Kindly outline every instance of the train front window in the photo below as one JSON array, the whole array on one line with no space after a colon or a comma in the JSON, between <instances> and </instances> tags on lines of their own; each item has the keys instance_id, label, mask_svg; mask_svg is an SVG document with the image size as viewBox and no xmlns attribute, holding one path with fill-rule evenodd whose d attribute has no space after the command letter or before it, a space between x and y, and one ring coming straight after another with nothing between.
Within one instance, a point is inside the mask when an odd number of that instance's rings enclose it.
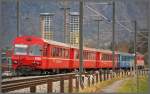
<instances>
[{"instance_id":1,"label":"train front window","mask_svg":"<svg viewBox=\"0 0 150 94\"><path fill-rule=\"evenodd\" d=\"M41 54L41 47L37 45L31 45L33 46L29 46L29 55L33 55L40 56Z\"/></svg>"},{"instance_id":2,"label":"train front window","mask_svg":"<svg viewBox=\"0 0 150 94\"><path fill-rule=\"evenodd\" d=\"M14 50L14 54L17 55L27 55L27 47L29 46L21 44L16 44Z\"/></svg>"}]
</instances>

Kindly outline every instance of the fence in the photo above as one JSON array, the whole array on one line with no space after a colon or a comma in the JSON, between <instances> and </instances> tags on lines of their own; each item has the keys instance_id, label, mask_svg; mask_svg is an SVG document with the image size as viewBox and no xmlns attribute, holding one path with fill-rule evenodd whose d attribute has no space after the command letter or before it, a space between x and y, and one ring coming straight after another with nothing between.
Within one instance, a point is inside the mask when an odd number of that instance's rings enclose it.
<instances>
[{"instance_id":1,"label":"fence","mask_svg":"<svg viewBox=\"0 0 150 94\"><path fill-rule=\"evenodd\" d=\"M47 86L47 93L51 93L54 92L53 87L54 82L58 82L59 80L59 92L63 93L66 92L72 93L73 92L80 92L78 91L82 88L89 87L99 82L100 82L113 79L114 78L121 78L133 76L132 75L133 72L131 72L128 70L118 70L114 72L113 72L109 70L101 70L94 73L95 74L85 73L80 76L83 78L81 83L79 79L80 75L72 73L66 74L54 75L41 77L31 78L17 80L3 81L2 84L2 92L8 92L25 88L29 88L29 92L34 93L36 93L38 84L39 85L46 84ZM138 74L143 76L148 74L148 70L138 70ZM69 88L68 89L68 91L65 91L65 88ZM68 83L65 83L65 80L69 81L68 82ZM68 84L67 87L63 86L66 84Z\"/></svg>"}]
</instances>

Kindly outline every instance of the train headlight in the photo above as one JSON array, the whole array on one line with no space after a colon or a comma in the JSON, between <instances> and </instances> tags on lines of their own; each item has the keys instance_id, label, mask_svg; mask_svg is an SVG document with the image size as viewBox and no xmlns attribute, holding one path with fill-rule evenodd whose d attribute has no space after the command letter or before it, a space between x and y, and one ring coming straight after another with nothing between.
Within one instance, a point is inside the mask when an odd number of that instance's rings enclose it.
<instances>
[{"instance_id":1,"label":"train headlight","mask_svg":"<svg viewBox=\"0 0 150 94\"><path fill-rule=\"evenodd\" d=\"M15 64L19 63L17 61L13 61L14 65Z\"/></svg>"},{"instance_id":2,"label":"train headlight","mask_svg":"<svg viewBox=\"0 0 150 94\"><path fill-rule=\"evenodd\" d=\"M40 65L42 63L38 62L33 62L33 64Z\"/></svg>"}]
</instances>

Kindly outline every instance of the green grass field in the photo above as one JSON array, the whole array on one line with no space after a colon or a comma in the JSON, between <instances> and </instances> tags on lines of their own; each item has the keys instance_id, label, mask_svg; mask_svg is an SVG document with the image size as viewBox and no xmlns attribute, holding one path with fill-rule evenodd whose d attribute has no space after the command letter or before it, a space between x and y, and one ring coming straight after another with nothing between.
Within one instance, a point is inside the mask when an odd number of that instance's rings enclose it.
<instances>
[{"instance_id":1,"label":"green grass field","mask_svg":"<svg viewBox=\"0 0 150 94\"><path fill-rule=\"evenodd\" d=\"M118 89L118 92L121 93L136 93L137 91L136 79L134 78L129 78L128 80L124 81L123 85ZM147 93L148 91L148 77L139 77L139 83L138 87L139 85L138 89L139 87L138 92L141 93Z\"/></svg>"},{"instance_id":2,"label":"green grass field","mask_svg":"<svg viewBox=\"0 0 150 94\"><path fill-rule=\"evenodd\" d=\"M122 78L115 78L111 80L108 80L101 82L98 83L89 87L85 88L84 89L79 91L81 93L92 93L99 92L104 88L109 85L110 85L114 82Z\"/></svg>"}]
</instances>

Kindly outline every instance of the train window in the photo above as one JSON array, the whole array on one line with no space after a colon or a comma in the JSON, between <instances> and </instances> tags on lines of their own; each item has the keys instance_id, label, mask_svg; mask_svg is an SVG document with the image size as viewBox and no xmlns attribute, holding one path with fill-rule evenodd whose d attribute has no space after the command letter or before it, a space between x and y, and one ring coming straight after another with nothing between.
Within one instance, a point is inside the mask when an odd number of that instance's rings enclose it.
<instances>
[{"instance_id":1,"label":"train window","mask_svg":"<svg viewBox=\"0 0 150 94\"><path fill-rule=\"evenodd\" d=\"M102 54L102 60L105 60L103 61L108 60L112 60L112 55L104 54Z\"/></svg>"},{"instance_id":2,"label":"train window","mask_svg":"<svg viewBox=\"0 0 150 94\"><path fill-rule=\"evenodd\" d=\"M51 50L51 54L54 58L55 54L55 48L52 48Z\"/></svg>"},{"instance_id":3,"label":"train window","mask_svg":"<svg viewBox=\"0 0 150 94\"><path fill-rule=\"evenodd\" d=\"M68 58L69 58L69 51L67 49L65 52L65 57Z\"/></svg>"},{"instance_id":4,"label":"train window","mask_svg":"<svg viewBox=\"0 0 150 94\"><path fill-rule=\"evenodd\" d=\"M106 59L106 55L104 54L102 54L102 60L105 60Z\"/></svg>"},{"instance_id":5,"label":"train window","mask_svg":"<svg viewBox=\"0 0 150 94\"><path fill-rule=\"evenodd\" d=\"M66 49L62 48L62 57L65 57L65 50Z\"/></svg>"},{"instance_id":6,"label":"train window","mask_svg":"<svg viewBox=\"0 0 150 94\"><path fill-rule=\"evenodd\" d=\"M90 51L89 54L89 60L91 60L92 56Z\"/></svg>"},{"instance_id":7,"label":"train window","mask_svg":"<svg viewBox=\"0 0 150 94\"><path fill-rule=\"evenodd\" d=\"M84 59L88 59L88 52L84 51L86 52L83 52Z\"/></svg>"},{"instance_id":8,"label":"train window","mask_svg":"<svg viewBox=\"0 0 150 94\"><path fill-rule=\"evenodd\" d=\"M85 59L85 50L83 53L83 59Z\"/></svg>"},{"instance_id":9,"label":"train window","mask_svg":"<svg viewBox=\"0 0 150 94\"><path fill-rule=\"evenodd\" d=\"M93 60L97 59L96 58L96 56L94 52L93 53Z\"/></svg>"},{"instance_id":10,"label":"train window","mask_svg":"<svg viewBox=\"0 0 150 94\"><path fill-rule=\"evenodd\" d=\"M62 57L62 48L58 48L59 53L59 57Z\"/></svg>"},{"instance_id":11,"label":"train window","mask_svg":"<svg viewBox=\"0 0 150 94\"><path fill-rule=\"evenodd\" d=\"M90 60L90 53L88 52L87 58Z\"/></svg>"},{"instance_id":12,"label":"train window","mask_svg":"<svg viewBox=\"0 0 150 94\"><path fill-rule=\"evenodd\" d=\"M122 57L122 61L125 61L125 59L123 55Z\"/></svg>"},{"instance_id":13,"label":"train window","mask_svg":"<svg viewBox=\"0 0 150 94\"><path fill-rule=\"evenodd\" d=\"M113 58L111 54L110 56L110 60L114 59ZM116 60L116 56L115 55L114 60Z\"/></svg>"},{"instance_id":14,"label":"train window","mask_svg":"<svg viewBox=\"0 0 150 94\"><path fill-rule=\"evenodd\" d=\"M77 51L76 50L75 59L79 59L79 52Z\"/></svg>"},{"instance_id":15,"label":"train window","mask_svg":"<svg viewBox=\"0 0 150 94\"><path fill-rule=\"evenodd\" d=\"M93 53L91 51L91 60L93 60Z\"/></svg>"},{"instance_id":16,"label":"train window","mask_svg":"<svg viewBox=\"0 0 150 94\"><path fill-rule=\"evenodd\" d=\"M54 53L54 57L56 57L58 52L57 53L57 48L54 48L53 55Z\"/></svg>"},{"instance_id":17,"label":"train window","mask_svg":"<svg viewBox=\"0 0 150 94\"><path fill-rule=\"evenodd\" d=\"M52 56L54 57L58 57L59 55L59 49L55 47L53 48L52 49Z\"/></svg>"},{"instance_id":18,"label":"train window","mask_svg":"<svg viewBox=\"0 0 150 94\"><path fill-rule=\"evenodd\" d=\"M77 52L75 50L74 52L74 59L76 59L76 56Z\"/></svg>"},{"instance_id":19,"label":"train window","mask_svg":"<svg viewBox=\"0 0 150 94\"><path fill-rule=\"evenodd\" d=\"M16 43L14 50L14 54L17 55L27 55L27 50L28 46L27 45L17 44Z\"/></svg>"},{"instance_id":20,"label":"train window","mask_svg":"<svg viewBox=\"0 0 150 94\"><path fill-rule=\"evenodd\" d=\"M127 57L126 56L122 56L122 61L126 61L127 59Z\"/></svg>"},{"instance_id":21,"label":"train window","mask_svg":"<svg viewBox=\"0 0 150 94\"><path fill-rule=\"evenodd\" d=\"M88 53L87 51L85 57L86 55L86 59L88 59Z\"/></svg>"},{"instance_id":22,"label":"train window","mask_svg":"<svg viewBox=\"0 0 150 94\"><path fill-rule=\"evenodd\" d=\"M91 59L91 55L89 51L88 56L89 61Z\"/></svg>"},{"instance_id":23,"label":"train window","mask_svg":"<svg viewBox=\"0 0 150 94\"><path fill-rule=\"evenodd\" d=\"M29 46L29 55L34 55L38 56L41 55L41 47L37 45L31 45L33 46Z\"/></svg>"}]
</instances>

